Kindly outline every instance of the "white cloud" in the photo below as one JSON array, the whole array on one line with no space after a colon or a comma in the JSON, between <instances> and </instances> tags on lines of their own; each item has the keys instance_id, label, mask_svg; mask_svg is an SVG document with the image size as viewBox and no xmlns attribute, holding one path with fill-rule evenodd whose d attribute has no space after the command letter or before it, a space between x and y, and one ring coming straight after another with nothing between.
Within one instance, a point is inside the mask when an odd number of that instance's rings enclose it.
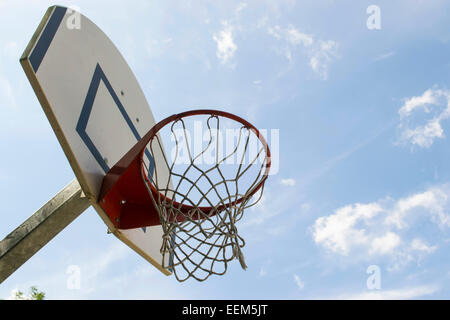
<instances>
[{"instance_id":1,"label":"white cloud","mask_svg":"<svg viewBox=\"0 0 450 320\"><path fill-rule=\"evenodd\" d=\"M422 107L426 112L430 112L428 106L437 104L437 96L441 92L430 89L424 92L421 96L416 96L406 99L404 105L399 109L399 113L401 117L409 116L413 110Z\"/></svg>"},{"instance_id":2,"label":"white cloud","mask_svg":"<svg viewBox=\"0 0 450 320\"><path fill-rule=\"evenodd\" d=\"M434 253L437 249L438 245L432 246L426 244L424 240L419 238L414 238L413 240L406 243L401 249L397 251L395 255L391 265L386 269L389 271L396 271L401 269L407 265L412 262L417 262L418 264L428 255Z\"/></svg>"},{"instance_id":3,"label":"white cloud","mask_svg":"<svg viewBox=\"0 0 450 320\"><path fill-rule=\"evenodd\" d=\"M313 43L313 37L310 35L301 32L295 28L291 25L287 28L286 32L287 36L287 41L291 44L295 46L296 45L302 45L306 47L311 46Z\"/></svg>"},{"instance_id":4,"label":"white cloud","mask_svg":"<svg viewBox=\"0 0 450 320\"><path fill-rule=\"evenodd\" d=\"M407 142L423 148L427 148L431 146L436 138L444 138L445 134L441 124L445 120L450 118L450 91L437 89L427 89L422 95L413 97L406 99L404 105L399 109L400 121L399 127L402 131L400 139L403 142ZM414 121L413 116L420 111L422 111L430 118L426 120L426 124L417 124L417 121Z\"/></svg>"},{"instance_id":5,"label":"white cloud","mask_svg":"<svg viewBox=\"0 0 450 320\"><path fill-rule=\"evenodd\" d=\"M395 233L393 232L387 232L386 234L380 237L378 237L374 238L371 242L370 254L386 254L393 251L396 247L398 247L401 241L400 237Z\"/></svg>"},{"instance_id":6,"label":"white cloud","mask_svg":"<svg viewBox=\"0 0 450 320\"><path fill-rule=\"evenodd\" d=\"M267 272L265 268L263 267L261 267L259 272L259 276L262 277L266 276L267 274Z\"/></svg>"},{"instance_id":7,"label":"white cloud","mask_svg":"<svg viewBox=\"0 0 450 320\"><path fill-rule=\"evenodd\" d=\"M313 35L302 32L290 24L287 28L283 28L278 25L268 28L268 34L278 40L286 42L284 46L276 49L276 52L286 57L290 63L293 63L293 51L298 47L302 48L305 52L311 69L325 81L328 77L328 69L331 62L337 57L338 43L332 40L326 40L318 39Z\"/></svg>"},{"instance_id":8,"label":"white cloud","mask_svg":"<svg viewBox=\"0 0 450 320\"><path fill-rule=\"evenodd\" d=\"M338 46L337 42L331 40L325 41L319 40L319 45L312 51L312 55L310 59L310 65L313 70L318 74L319 74L322 79L326 80L328 77L328 69L329 65L333 59L338 55L336 54Z\"/></svg>"},{"instance_id":9,"label":"white cloud","mask_svg":"<svg viewBox=\"0 0 450 320\"><path fill-rule=\"evenodd\" d=\"M342 299L355 300L400 300L413 299L418 298L436 293L440 289L436 286L431 285L427 286L421 286L389 290L377 290L365 291L360 293L343 296L339 297Z\"/></svg>"},{"instance_id":10,"label":"white cloud","mask_svg":"<svg viewBox=\"0 0 450 320\"><path fill-rule=\"evenodd\" d=\"M304 288L304 283L300 278L298 275L294 274L294 279L295 283L300 290Z\"/></svg>"},{"instance_id":11,"label":"white cloud","mask_svg":"<svg viewBox=\"0 0 450 320\"><path fill-rule=\"evenodd\" d=\"M408 233L410 229L421 223L432 223L436 226L438 231L444 233L448 232L450 225L450 214L446 213L450 210L450 200L448 196L450 189L449 184L432 187L425 191L395 201L389 198L366 204L357 203L338 208L333 214L317 218L312 228L312 235L315 243L325 248L331 252L345 257L351 254L353 259L357 253L365 259L369 259L373 256L381 256L388 257L392 263L391 269L397 269L410 262L420 260L427 255L432 253L437 249L437 245L429 245L415 234L413 239Z\"/></svg>"},{"instance_id":12,"label":"white cloud","mask_svg":"<svg viewBox=\"0 0 450 320\"><path fill-rule=\"evenodd\" d=\"M437 248L437 246L429 246L421 239L416 238L416 239L413 240L411 244L411 249L417 251L421 251L427 253L433 253Z\"/></svg>"},{"instance_id":13,"label":"white cloud","mask_svg":"<svg viewBox=\"0 0 450 320\"><path fill-rule=\"evenodd\" d=\"M285 186L289 186L292 187L296 185L296 181L294 179L290 178L286 179L281 179L280 183Z\"/></svg>"},{"instance_id":14,"label":"white cloud","mask_svg":"<svg viewBox=\"0 0 450 320\"><path fill-rule=\"evenodd\" d=\"M281 33L281 29L278 25L274 27L269 27L268 30L269 35L273 35L272 36L279 40L282 39Z\"/></svg>"},{"instance_id":15,"label":"white cloud","mask_svg":"<svg viewBox=\"0 0 450 320\"><path fill-rule=\"evenodd\" d=\"M231 26L227 22L223 22L224 29L219 32L214 34L213 37L214 40L217 44L217 49L216 54L221 63L225 64L230 61L233 57L235 53L238 48L233 39L233 31Z\"/></svg>"},{"instance_id":16,"label":"white cloud","mask_svg":"<svg viewBox=\"0 0 450 320\"><path fill-rule=\"evenodd\" d=\"M289 48L284 48L278 51L281 52L286 58L289 62L289 63L293 63L293 59L291 49Z\"/></svg>"},{"instance_id":17,"label":"white cloud","mask_svg":"<svg viewBox=\"0 0 450 320\"><path fill-rule=\"evenodd\" d=\"M399 200L391 211L389 215L384 221L388 224L392 224L399 229L408 227L408 222L406 221L411 214L413 214L419 210L425 210L430 215L431 219L441 227L450 226L450 216L445 213L446 208L449 200L447 187L441 187L433 187L424 192L416 194L410 196Z\"/></svg>"},{"instance_id":18,"label":"white cloud","mask_svg":"<svg viewBox=\"0 0 450 320\"><path fill-rule=\"evenodd\" d=\"M434 119L429 121L426 125L417 127L413 129L408 129L410 128L405 129L402 135L402 139L408 141L414 145L417 145L423 148L429 148L433 143L435 138L444 138L444 132L441 126L439 119Z\"/></svg>"},{"instance_id":19,"label":"white cloud","mask_svg":"<svg viewBox=\"0 0 450 320\"><path fill-rule=\"evenodd\" d=\"M385 53L378 56L373 60L377 61L384 60L389 58L395 55L396 53L394 51L390 51L390 52Z\"/></svg>"},{"instance_id":20,"label":"white cloud","mask_svg":"<svg viewBox=\"0 0 450 320\"><path fill-rule=\"evenodd\" d=\"M236 15L240 15L245 8L247 7L247 3L243 2L242 2L240 3L239 3L235 10Z\"/></svg>"},{"instance_id":21,"label":"white cloud","mask_svg":"<svg viewBox=\"0 0 450 320\"><path fill-rule=\"evenodd\" d=\"M321 217L316 220L313 229L313 237L315 242L334 252L344 255L348 255L353 246L360 245L365 245L371 242L371 240L364 228L356 228L357 223L367 221L379 214L382 210L381 206L375 203L369 204L358 204L346 206L335 211L336 213L329 216Z\"/></svg>"}]
</instances>

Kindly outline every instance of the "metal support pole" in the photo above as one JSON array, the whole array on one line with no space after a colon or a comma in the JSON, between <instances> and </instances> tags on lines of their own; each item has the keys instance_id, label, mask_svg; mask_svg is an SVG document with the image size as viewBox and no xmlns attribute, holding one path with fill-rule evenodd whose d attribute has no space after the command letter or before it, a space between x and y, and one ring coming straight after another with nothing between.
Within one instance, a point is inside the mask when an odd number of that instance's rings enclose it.
<instances>
[{"instance_id":1,"label":"metal support pole","mask_svg":"<svg viewBox=\"0 0 450 320\"><path fill-rule=\"evenodd\" d=\"M75 179L16 229L0 242L0 284L29 259L90 206L88 199L83 193L77 180Z\"/></svg>"}]
</instances>

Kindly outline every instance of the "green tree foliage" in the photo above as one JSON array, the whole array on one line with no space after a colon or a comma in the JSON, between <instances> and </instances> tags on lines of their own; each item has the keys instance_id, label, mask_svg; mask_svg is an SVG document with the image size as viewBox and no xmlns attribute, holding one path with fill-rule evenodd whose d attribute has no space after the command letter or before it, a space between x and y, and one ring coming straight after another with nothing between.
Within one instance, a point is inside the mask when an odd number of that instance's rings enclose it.
<instances>
[{"instance_id":1,"label":"green tree foliage","mask_svg":"<svg viewBox=\"0 0 450 320\"><path fill-rule=\"evenodd\" d=\"M22 291L19 291L15 292L15 294L13 298L15 300L44 300L45 298L45 293L41 291L40 292L36 286L32 286L30 289L30 294L27 296L26 297Z\"/></svg>"},{"instance_id":2,"label":"green tree foliage","mask_svg":"<svg viewBox=\"0 0 450 320\"><path fill-rule=\"evenodd\" d=\"M32 300L44 300L45 298L45 293L38 290L37 287L33 286L32 286L30 290L30 296Z\"/></svg>"}]
</instances>

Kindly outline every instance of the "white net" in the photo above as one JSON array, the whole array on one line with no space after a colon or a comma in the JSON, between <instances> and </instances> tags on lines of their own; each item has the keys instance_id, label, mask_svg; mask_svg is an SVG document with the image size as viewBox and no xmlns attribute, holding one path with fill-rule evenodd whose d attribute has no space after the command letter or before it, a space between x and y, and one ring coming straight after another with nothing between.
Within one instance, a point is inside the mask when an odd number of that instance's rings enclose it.
<instances>
[{"instance_id":1,"label":"white net","mask_svg":"<svg viewBox=\"0 0 450 320\"><path fill-rule=\"evenodd\" d=\"M169 265L163 266L172 270L178 281L184 281L192 277L199 281L205 281L211 274L220 275L226 274L228 262L237 258L244 270L246 266L242 250L246 242L238 233L236 223L242 218L244 210L258 202L261 196L270 165L270 154L266 141L256 129L217 115L203 115L187 119L183 118L177 119L169 126L165 127L166 135L163 134L164 128L148 142L147 149L151 154L162 154L169 174L167 179L162 179L157 167L152 174L144 161L143 179L157 209L164 234L161 250L163 257L162 261L166 261L165 256L169 256ZM164 153L161 139L168 136L174 146L169 156ZM199 128L199 124L206 124L205 134ZM221 131L220 126L223 121L226 128Z\"/></svg>"}]
</instances>

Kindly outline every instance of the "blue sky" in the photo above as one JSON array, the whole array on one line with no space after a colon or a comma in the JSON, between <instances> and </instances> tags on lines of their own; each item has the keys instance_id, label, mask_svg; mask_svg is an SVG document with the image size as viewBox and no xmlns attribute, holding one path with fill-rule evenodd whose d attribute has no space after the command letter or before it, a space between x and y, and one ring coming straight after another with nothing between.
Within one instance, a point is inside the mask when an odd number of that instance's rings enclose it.
<instances>
[{"instance_id":1,"label":"blue sky","mask_svg":"<svg viewBox=\"0 0 450 320\"><path fill-rule=\"evenodd\" d=\"M279 172L269 178L262 203L248 211L239 230L247 242L244 251L249 268L244 272L236 260L224 277L212 277L205 282L188 281L180 284L172 277L164 276L111 235L93 209L88 210L0 286L0 297L7 298L15 288L23 291L35 284L52 299L227 299L450 298L450 196L450 155L448 138L450 127L450 3L443 1L294 1L60 1L60 5L75 5L110 37L126 58L137 77L157 119L195 107L224 109L248 119L259 128L280 130ZM0 145L3 155L0 160L1 239L73 179L74 175L19 63L19 58L45 11L54 2L44 1L0 0ZM381 30L368 30L366 8L377 4L381 14ZM382 288L373 290L367 288L368 269L372 265L379 266ZM81 289L67 288L68 269L73 264L81 270Z\"/></svg>"}]
</instances>

